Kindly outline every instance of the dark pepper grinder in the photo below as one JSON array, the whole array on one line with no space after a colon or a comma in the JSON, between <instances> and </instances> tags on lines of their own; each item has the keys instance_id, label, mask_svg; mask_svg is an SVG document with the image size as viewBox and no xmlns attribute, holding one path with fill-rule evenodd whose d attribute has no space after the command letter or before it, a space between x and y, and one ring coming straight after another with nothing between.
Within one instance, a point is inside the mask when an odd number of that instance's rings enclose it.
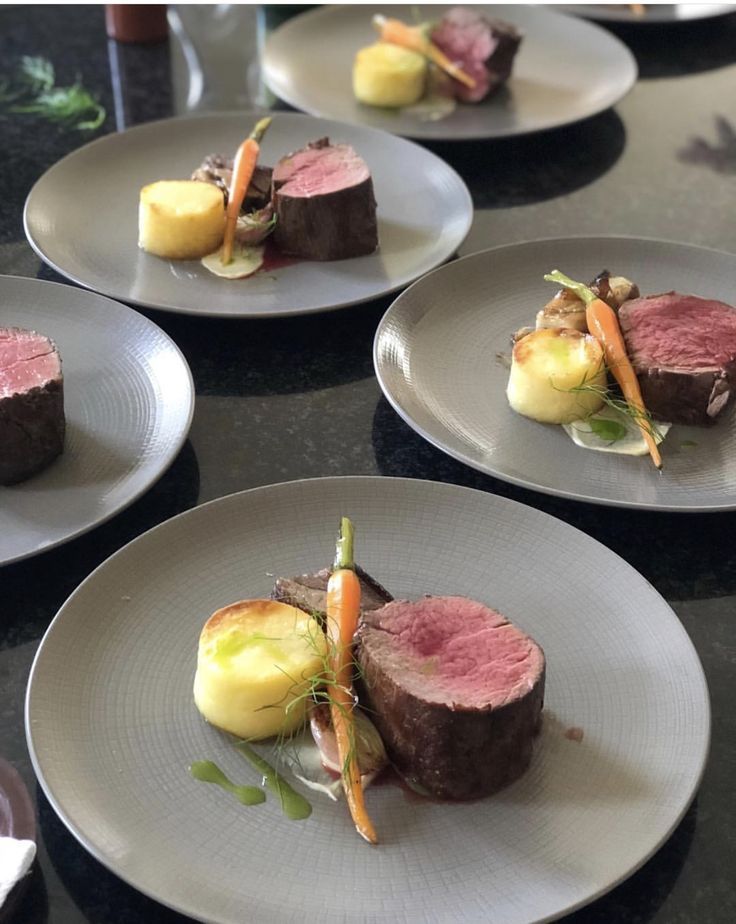
<instances>
[{"instance_id":1,"label":"dark pepper grinder","mask_svg":"<svg viewBox=\"0 0 736 924\"><path fill-rule=\"evenodd\" d=\"M108 37L123 43L147 44L163 41L168 37L167 5L154 5L121 4L117 5L106 5L106 29Z\"/></svg>"}]
</instances>

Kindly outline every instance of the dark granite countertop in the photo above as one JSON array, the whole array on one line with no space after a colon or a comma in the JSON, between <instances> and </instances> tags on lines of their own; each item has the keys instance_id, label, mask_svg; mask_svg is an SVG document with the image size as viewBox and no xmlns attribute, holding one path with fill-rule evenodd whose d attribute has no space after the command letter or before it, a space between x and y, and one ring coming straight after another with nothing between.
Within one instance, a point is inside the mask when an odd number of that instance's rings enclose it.
<instances>
[{"instance_id":1,"label":"dark granite countertop","mask_svg":"<svg viewBox=\"0 0 736 924\"><path fill-rule=\"evenodd\" d=\"M385 300L323 316L243 322L148 313L182 348L194 375L197 400L191 435L172 466L141 499L100 528L53 551L0 570L0 753L20 771L38 805L39 862L13 919L24 924L121 924L186 920L129 888L90 856L63 826L34 780L23 729L23 704L30 663L45 629L66 597L101 561L144 530L181 511L214 497L262 484L321 475L380 474L449 481L506 496L555 515L600 540L637 568L673 606L700 655L710 688L713 710L712 750L700 792L673 836L636 874L605 897L567 919L578 924L725 922L736 920L736 880L729 860L736 845L732 772L736 758L736 724L732 702L736 664L736 514L662 514L590 506L536 494L479 474L435 450L400 420L382 396L372 370L372 334L389 301ZM431 146L462 173L478 211L463 253L498 244L542 237L613 233L674 239L736 252L736 14L688 24L610 27L634 52L641 70L637 86L616 108L572 127L507 141ZM187 70L178 39L149 47L108 44L102 7L0 6L0 71L10 73L23 54L51 58L61 83L80 79L106 106L107 118L99 134L185 110ZM65 281L41 263L24 240L22 206L33 183L52 164L86 140L35 118L12 116L0 122L0 272ZM268 99L258 81L256 9L244 6L237 14L248 28L238 48L250 97L261 104ZM231 109L241 83L227 85L227 56L197 105ZM181 8L173 13L186 28L208 11ZM299 452L284 453L281 434L287 427ZM281 11L259 13L260 33Z\"/></svg>"}]
</instances>

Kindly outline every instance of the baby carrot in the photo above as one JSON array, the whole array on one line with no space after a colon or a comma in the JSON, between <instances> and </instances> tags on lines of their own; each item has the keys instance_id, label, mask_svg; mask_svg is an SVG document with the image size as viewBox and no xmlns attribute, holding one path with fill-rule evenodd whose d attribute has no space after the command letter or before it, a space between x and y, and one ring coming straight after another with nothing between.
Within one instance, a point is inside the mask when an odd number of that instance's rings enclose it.
<instances>
[{"instance_id":1,"label":"baby carrot","mask_svg":"<svg viewBox=\"0 0 736 924\"><path fill-rule=\"evenodd\" d=\"M232 261L232 249L238 215L254 172L260 151L260 142L271 122L271 117L267 117L258 122L249 136L239 147L235 157L226 213L226 222L222 253L222 262L225 266Z\"/></svg>"},{"instance_id":2,"label":"baby carrot","mask_svg":"<svg viewBox=\"0 0 736 924\"><path fill-rule=\"evenodd\" d=\"M356 751L356 740L353 713L355 699L352 689L352 651L353 637L358 625L361 593L359 581L354 569L353 550L353 528L350 519L342 517L334 569L328 581L326 611L328 636L331 642L330 673L335 677L327 684L333 727L335 732L342 775L342 782L351 816L360 835L372 845L378 841L374 826L367 813Z\"/></svg>"},{"instance_id":3,"label":"baby carrot","mask_svg":"<svg viewBox=\"0 0 736 924\"><path fill-rule=\"evenodd\" d=\"M575 293L586 304L586 321L589 331L602 345L607 365L621 388L624 398L632 411L646 444L653 462L657 469L662 469L661 456L654 438L642 397L638 379L626 352L623 336L614 310L585 285L571 280L555 269L551 274L545 275L545 280L558 283Z\"/></svg>"},{"instance_id":4,"label":"baby carrot","mask_svg":"<svg viewBox=\"0 0 736 924\"><path fill-rule=\"evenodd\" d=\"M471 89L476 86L476 80L456 65L434 44L426 37L425 30L418 26L412 27L397 19L388 18L376 13L373 18L373 24L378 29L381 41L399 45L419 53L428 58L439 67L452 77Z\"/></svg>"}]
</instances>

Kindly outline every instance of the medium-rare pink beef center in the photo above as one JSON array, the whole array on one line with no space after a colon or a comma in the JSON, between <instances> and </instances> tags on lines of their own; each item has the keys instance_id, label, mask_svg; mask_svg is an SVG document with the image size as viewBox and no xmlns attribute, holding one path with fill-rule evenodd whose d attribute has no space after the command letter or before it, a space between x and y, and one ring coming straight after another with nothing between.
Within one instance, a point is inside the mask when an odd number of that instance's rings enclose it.
<instances>
[{"instance_id":1,"label":"medium-rare pink beef center","mask_svg":"<svg viewBox=\"0 0 736 924\"><path fill-rule=\"evenodd\" d=\"M34 332L15 329L0 330L0 398L5 398L35 387L42 387L50 380L58 378L62 374L59 356L48 338Z\"/></svg>"},{"instance_id":2,"label":"medium-rare pink beef center","mask_svg":"<svg viewBox=\"0 0 736 924\"><path fill-rule=\"evenodd\" d=\"M530 639L498 613L477 602L458 597L427 598L422 602L425 618L417 620L415 603L398 602L388 605L379 615L378 626L398 639L402 657L410 660L413 670L406 671L404 678L408 690L430 701L442 702L453 701L467 708L498 707L527 692L543 670L543 659L540 649Z\"/></svg>"},{"instance_id":3,"label":"medium-rare pink beef center","mask_svg":"<svg viewBox=\"0 0 736 924\"><path fill-rule=\"evenodd\" d=\"M353 149L346 145L338 145L328 148L317 148L301 151L279 162L273 173L273 181L282 193L291 196L301 196L326 195L366 182L370 177L367 165L358 157Z\"/></svg>"},{"instance_id":4,"label":"medium-rare pink beef center","mask_svg":"<svg viewBox=\"0 0 736 924\"><path fill-rule=\"evenodd\" d=\"M331 145L326 137L281 159L272 173L272 193L276 219L273 240L277 248L286 254L313 260L333 260L353 258L373 253L378 245L376 206L371 176L367 166L351 147L343 144Z\"/></svg>"},{"instance_id":5,"label":"medium-rare pink beef center","mask_svg":"<svg viewBox=\"0 0 736 924\"><path fill-rule=\"evenodd\" d=\"M736 383L736 310L723 302L672 292L624 302L619 311L619 319L629 355L638 377L644 403L653 416L662 420L689 425L710 425L726 406Z\"/></svg>"},{"instance_id":6,"label":"medium-rare pink beef center","mask_svg":"<svg viewBox=\"0 0 736 924\"><path fill-rule=\"evenodd\" d=\"M63 400L63 381L60 356L50 339L38 333L18 328L0 328L0 485L12 485L24 480L44 468L63 451L65 428Z\"/></svg>"},{"instance_id":7,"label":"medium-rare pink beef center","mask_svg":"<svg viewBox=\"0 0 736 924\"><path fill-rule=\"evenodd\" d=\"M625 330L631 333L633 358L637 363L687 369L710 368L729 364L736 359L736 311L724 303L692 296L668 295L640 299L627 303L624 319Z\"/></svg>"},{"instance_id":8,"label":"medium-rare pink beef center","mask_svg":"<svg viewBox=\"0 0 736 924\"><path fill-rule=\"evenodd\" d=\"M452 596L389 603L377 610L364 612L358 634L357 654L360 671L358 682L361 703L367 706L395 767L406 779L440 798L469 799L491 794L519 777L528 768L541 719L546 672L543 650L496 611L468 598Z\"/></svg>"}]
</instances>

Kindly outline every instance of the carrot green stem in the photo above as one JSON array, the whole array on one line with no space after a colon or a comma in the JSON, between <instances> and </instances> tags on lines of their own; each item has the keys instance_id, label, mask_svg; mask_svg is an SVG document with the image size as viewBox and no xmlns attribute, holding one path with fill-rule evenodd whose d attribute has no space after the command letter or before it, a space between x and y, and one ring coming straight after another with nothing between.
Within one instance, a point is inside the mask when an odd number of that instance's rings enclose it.
<instances>
[{"instance_id":1,"label":"carrot green stem","mask_svg":"<svg viewBox=\"0 0 736 924\"><path fill-rule=\"evenodd\" d=\"M260 144L266 131L272 122L272 117L265 117L257 122L249 136L249 138Z\"/></svg>"},{"instance_id":2,"label":"carrot green stem","mask_svg":"<svg viewBox=\"0 0 736 924\"><path fill-rule=\"evenodd\" d=\"M336 544L336 553L334 563L334 570L345 569L355 570L354 553L354 529L351 520L347 517L342 517L340 532Z\"/></svg>"},{"instance_id":3,"label":"carrot green stem","mask_svg":"<svg viewBox=\"0 0 736 924\"><path fill-rule=\"evenodd\" d=\"M545 275L544 279L550 282L554 282L573 292L587 305L597 297L593 291L587 286L571 279L556 269L550 273Z\"/></svg>"}]
</instances>

